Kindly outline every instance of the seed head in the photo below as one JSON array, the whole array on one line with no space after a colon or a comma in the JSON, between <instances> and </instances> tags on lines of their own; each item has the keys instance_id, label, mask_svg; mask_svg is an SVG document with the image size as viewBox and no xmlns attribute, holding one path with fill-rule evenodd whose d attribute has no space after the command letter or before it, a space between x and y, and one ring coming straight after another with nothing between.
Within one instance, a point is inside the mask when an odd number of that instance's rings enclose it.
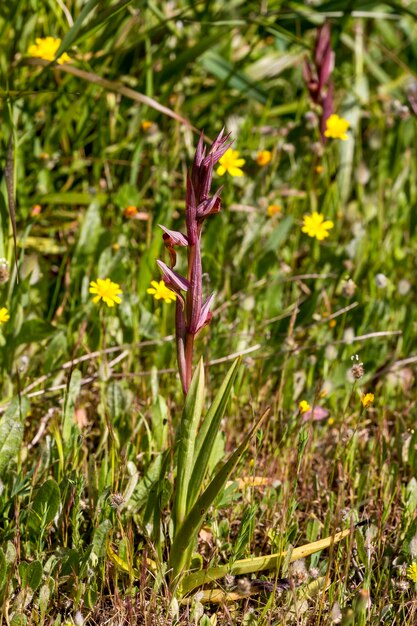
<instances>
[{"instance_id":1,"label":"seed head","mask_svg":"<svg viewBox=\"0 0 417 626\"><path fill-rule=\"evenodd\" d=\"M364 376L365 371L363 365L363 363L357 363L352 366L351 371L354 379L357 380Z\"/></svg>"},{"instance_id":2,"label":"seed head","mask_svg":"<svg viewBox=\"0 0 417 626\"><path fill-rule=\"evenodd\" d=\"M8 282L9 278L9 272L7 260L3 258L0 258L0 284L3 284Z\"/></svg>"},{"instance_id":3,"label":"seed head","mask_svg":"<svg viewBox=\"0 0 417 626\"><path fill-rule=\"evenodd\" d=\"M351 298L354 294L356 289L356 285L352 279L348 278L348 279L342 281L342 292L343 296Z\"/></svg>"},{"instance_id":4,"label":"seed head","mask_svg":"<svg viewBox=\"0 0 417 626\"><path fill-rule=\"evenodd\" d=\"M110 506L114 509L119 509L124 503L124 498L122 494L120 493L115 493L110 495L109 500Z\"/></svg>"},{"instance_id":5,"label":"seed head","mask_svg":"<svg viewBox=\"0 0 417 626\"><path fill-rule=\"evenodd\" d=\"M354 363L351 369L352 377L356 380L360 379L364 374L365 372L362 362L359 362L359 358L358 354L356 354L351 357L351 360L355 362Z\"/></svg>"}]
</instances>

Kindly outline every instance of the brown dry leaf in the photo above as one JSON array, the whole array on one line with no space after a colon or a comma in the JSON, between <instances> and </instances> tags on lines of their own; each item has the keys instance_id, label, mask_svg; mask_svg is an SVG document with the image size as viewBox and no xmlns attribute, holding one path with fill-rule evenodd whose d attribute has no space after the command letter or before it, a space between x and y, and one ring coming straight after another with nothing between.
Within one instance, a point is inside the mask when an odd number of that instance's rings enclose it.
<instances>
[{"instance_id":1,"label":"brown dry leaf","mask_svg":"<svg viewBox=\"0 0 417 626\"><path fill-rule=\"evenodd\" d=\"M212 537L213 539L212 533L209 529L205 528L203 528L200 530L199 537L200 540L210 544L212 541Z\"/></svg>"}]
</instances>

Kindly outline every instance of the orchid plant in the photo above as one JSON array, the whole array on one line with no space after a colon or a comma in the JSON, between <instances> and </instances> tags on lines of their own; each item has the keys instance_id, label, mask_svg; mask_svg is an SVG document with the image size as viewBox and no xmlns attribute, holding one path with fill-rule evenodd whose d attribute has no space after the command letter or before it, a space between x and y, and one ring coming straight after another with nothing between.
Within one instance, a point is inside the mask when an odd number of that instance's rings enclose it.
<instances>
[{"instance_id":1,"label":"orchid plant","mask_svg":"<svg viewBox=\"0 0 417 626\"><path fill-rule=\"evenodd\" d=\"M160 532L162 525L161 501L164 481L172 481L168 460L171 456L175 463L169 539L164 545L170 547L167 568L170 589L174 596L181 597L191 592L197 587L217 580L228 572L251 573L275 568L285 554L281 553L255 559L238 560L221 566L190 570L193 551L197 544L197 538L208 511L234 472L250 441L268 413L269 409L258 418L226 461L218 464L213 460L213 454L221 425L239 369L240 357L234 361L217 391L209 408L205 411L205 376L202 358L193 372L193 353L195 337L211 320L210 307L213 295L203 299L202 283L201 239L204 220L221 209L221 186L214 194L210 195L214 166L231 145L230 136L222 130L209 149L204 146L203 134L200 136L191 171L187 176L186 203L186 234L161 226L164 232L163 237L170 259L170 265L158 260L165 285L176 294L176 333L178 366L185 399L175 438L175 454L162 454L158 496L150 497L149 504L153 508L150 540L159 560L164 560L163 539ZM334 537L300 548L300 554L310 554L346 537L346 530ZM175 271L177 246L187 247L188 270L186 278ZM204 590L204 601L210 601L214 590ZM110 558L120 568L120 559L109 552Z\"/></svg>"},{"instance_id":2,"label":"orchid plant","mask_svg":"<svg viewBox=\"0 0 417 626\"><path fill-rule=\"evenodd\" d=\"M195 338L206 325L210 323L212 315L210 311L213 294L203 299L202 276L201 241L204 222L208 216L218 213L221 208L221 187L211 194L214 167L231 145L230 134L223 129L209 148L204 145L204 137L201 133L191 169L187 174L185 212L186 234L163 227L163 239L170 258L169 265L161 260L156 261L162 272L164 284L176 294L176 339L178 368L185 399L183 411L177 428L175 443L175 477L172 507L172 532L168 567L171 587L176 594L181 593L182 581L189 568L198 532L210 507L235 469L249 442L264 417L259 418L229 458L218 467L213 462L213 453L221 424L239 368L240 357L234 361L219 388L208 410L204 411L205 387L205 375L202 358L193 372L193 358ZM187 275L183 276L176 271L177 247L187 248ZM153 543L158 550L158 532L157 527Z\"/></svg>"},{"instance_id":3,"label":"orchid plant","mask_svg":"<svg viewBox=\"0 0 417 626\"><path fill-rule=\"evenodd\" d=\"M185 211L186 221L186 234L161 226L164 232L163 237L170 259L170 267L159 259L157 262L162 272L165 285L177 294L176 305L176 337L178 367L184 395L188 392L192 377L194 342L197 335L211 320L210 308L214 293L203 300L202 285L201 239L203 224L208 216L220 212L222 186L210 197L214 166L231 146L230 134L224 134L224 128L208 150L204 145L203 133L200 137L191 171L187 176L186 205ZM176 263L176 246L187 247L188 270L186 278L174 270Z\"/></svg>"}]
</instances>

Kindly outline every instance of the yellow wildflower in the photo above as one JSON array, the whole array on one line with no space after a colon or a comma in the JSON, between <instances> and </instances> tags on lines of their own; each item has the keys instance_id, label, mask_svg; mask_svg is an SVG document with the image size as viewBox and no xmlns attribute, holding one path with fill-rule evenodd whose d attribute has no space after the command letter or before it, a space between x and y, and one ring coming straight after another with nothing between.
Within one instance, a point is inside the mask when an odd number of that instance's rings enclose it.
<instances>
[{"instance_id":1,"label":"yellow wildflower","mask_svg":"<svg viewBox=\"0 0 417 626\"><path fill-rule=\"evenodd\" d=\"M374 401L374 394L372 393L368 393L366 394L362 393L361 398L362 405L365 409L366 408L371 405Z\"/></svg>"},{"instance_id":2,"label":"yellow wildflower","mask_svg":"<svg viewBox=\"0 0 417 626\"><path fill-rule=\"evenodd\" d=\"M49 36L45 38L36 38L35 43L29 46L28 53L30 56L44 59L48 61L54 61L56 53L61 44L61 39ZM67 53L63 53L57 60L57 64L62 64L70 61L71 59Z\"/></svg>"},{"instance_id":3,"label":"yellow wildflower","mask_svg":"<svg viewBox=\"0 0 417 626\"><path fill-rule=\"evenodd\" d=\"M141 126L142 130L146 132L147 131L153 126L153 122L152 122L148 120L144 120L141 122Z\"/></svg>"},{"instance_id":4,"label":"yellow wildflower","mask_svg":"<svg viewBox=\"0 0 417 626\"><path fill-rule=\"evenodd\" d=\"M268 150L258 151L256 158L256 161L258 165L262 167L268 165L270 162L272 158L272 153Z\"/></svg>"},{"instance_id":5,"label":"yellow wildflower","mask_svg":"<svg viewBox=\"0 0 417 626\"><path fill-rule=\"evenodd\" d=\"M303 223L302 232L307 233L308 236L313 237L320 241L324 240L329 234L328 230L332 229L334 225L332 221L328 220L324 221L324 216L315 211L311 214L304 215L304 219Z\"/></svg>"},{"instance_id":6,"label":"yellow wildflower","mask_svg":"<svg viewBox=\"0 0 417 626\"><path fill-rule=\"evenodd\" d=\"M230 147L220 159L218 164L220 164L217 170L217 175L222 176L227 172L234 177L240 177L244 174L241 168L245 163L245 159L239 157L239 152L236 150L232 150Z\"/></svg>"},{"instance_id":7,"label":"yellow wildflower","mask_svg":"<svg viewBox=\"0 0 417 626\"><path fill-rule=\"evenodd\" d=\"M415 560L407 569L407 576L412 582L417 583L417 563Z\"/></svg>"},{"instance_id":8,"label":"yellow wildflower","mask_svg":"<svg viewBox=\"0 0 417 626\"><path fill-rule=\"evenodd\" d=\"M0 325L1 325L7 322L10 318L7 308L3 307L1 308L0 309Z\"/></svg>"},{"instance_id":9,"label":"yellow wildflower","mask_svg":"<svg viewBox=\"0 0 417 626\"><path fill-rule=\"evenodd\" d=\"M306 400L302 400L299 404L298 409L299 407L299 412L302 414L306 413L306 412L311 410L311 406L310 405Z\"/></svg>"},{"instance_id":10,"label":"yellow wildflower","mask_svg":"<svg viewBox=\"0 0 417 626\"><path fill-rule=\"evenodd\" d=\"M335 422L335 419L333 417L329 417L327 423L329 426L333 426Z\"/></svg>"},{"instance_id":11,"label":"yellow wildflower","mask_svg":"<svg viewBox=\"0 0 417 626\"><path fill-rule=\"evenodd\" d=\"M269 217L272 217L281 213L282 209L282 207L278 204L270 204L267 209L267 213Z\"/></svg>"},{"instance_id":12,"label":"yellow wildflower","mask_svg":"<svg viewBox=\"0 0 417 626\"><path fill-rule=\"evenodd\" d=\"M340 117L336 114L332 114L326 121L326 129L324 133L325 137L336 139L347 140L348 136L346 131L348 130L350 125L349 121L345 119Z\"/></svg>"},{"instance_id":13,"label":"yellow wildflower","mask_svg":"<svg viewBox=\"0 0 417 626\"><path fill-rule=\"evenodd\" d=\"M118 284L111 281L109 278L103 279L98 278L97 281L90 282L90 287L89 292L95 295L92 302L97 303L101 300L105 302L108 307L114 307L115 304L119 304L121 301L121 299L118 295L123 293Z\"/></svg>"},{"instance_id":14,"label":"yellow wildflower","mask_svg":"<svg viewBox=\"0 0 417 626\"><path fill-rule=\"evenodd\" d=\"M151 281L151 287L147 289L147 293L153 295L156 300L164 299L165 303L170 303L176 300L176 294L168 288L165 284L163 280L158 282L154 280L155 281Z\"/></svg>"}]
</instances>

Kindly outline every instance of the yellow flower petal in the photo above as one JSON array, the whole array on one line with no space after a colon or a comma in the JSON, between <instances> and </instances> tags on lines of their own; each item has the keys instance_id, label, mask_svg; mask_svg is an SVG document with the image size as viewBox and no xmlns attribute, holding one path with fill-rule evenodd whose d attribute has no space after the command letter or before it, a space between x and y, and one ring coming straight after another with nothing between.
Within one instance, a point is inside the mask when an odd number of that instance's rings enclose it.
<instances>
[{"instance_id":1,"label":"yellow flower petal","mask_svg":"<svg viewBox=\"0 0 417 626\"><path fill-rule=\"evenodd\" d=\"M244 175L243 171L239 168L245 164L245 159L239 157L239 152L236 150L232 150L230 147L225 153L219 160L219 166L217 170L217 174L222 177L226 172L233 176L239 177Z\"/></svg>"},{"instance_id":2,"label":"yellow flower petal","mask_svg":"<svg viewBox=\"0 0 417 626\"><path fill-rule=\"evenodd\" d=\"M155 300L159 300L163 299L166 303L170 303L173 301L175 301L177 296L175 292L168 288L162 279L159 283L156 281L151 281L151 283L155 287L148 288L147 293L153 296Z\"/></svg>"},{"instance_id":3,"label":"yellow flower petal","mask_svg":"<svg viewBox=\"0 0 417 626\"><path fill-rule=\"evenodd\" d=\"M119 284L112 282L109 278L103 279L99 278L95 281L90 282L90 286L89 291L92 294L97 294L93 299L93 303L98 303L101 299L108 307L114 307L115 304L121 303L121 298L118 296L123 293L120 288Z\"/></svg>"}]
</instances>

